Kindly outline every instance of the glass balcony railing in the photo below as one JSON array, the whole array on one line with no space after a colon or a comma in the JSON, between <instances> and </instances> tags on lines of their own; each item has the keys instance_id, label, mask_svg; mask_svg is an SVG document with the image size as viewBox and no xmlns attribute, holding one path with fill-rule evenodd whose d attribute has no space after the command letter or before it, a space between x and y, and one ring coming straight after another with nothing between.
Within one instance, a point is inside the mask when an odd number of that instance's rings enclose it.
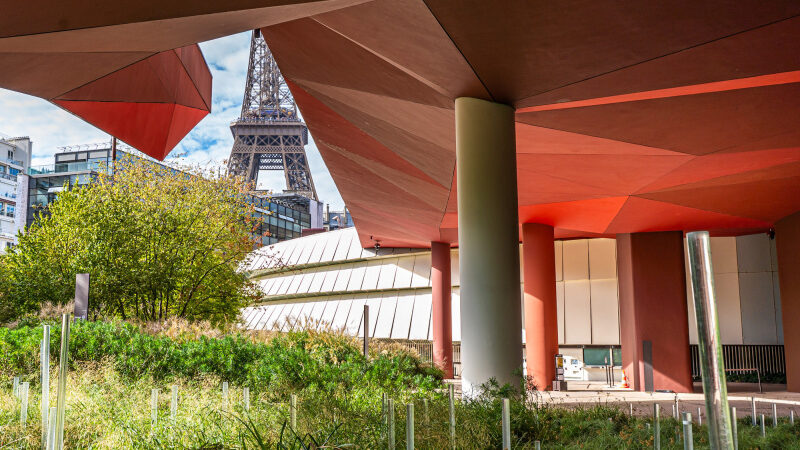
<instances>
[{"instance_id":1,"label":"glass balcony railing","mask_svg":"<svg viewBox=\"0 0 800 450\"><path fill-rule=\"evenodd\" d=\"M81 162L52 164L39 166L33 166L28 169L28 174L32 175L45 174L52 174L74 172L84 172L98 169L98 164L90 164L85 161Z\"/></svg>"},{"instance_id":2,"label":"glass balcony railing","mask_svg":"<svg viewBox=\"0 0 800 450\"><path fill-rule=\"evenodd\" d=\"M21 161L8 158L0 158L0 161L8 163L19 166L23 166L23 162Z\"/></svg>"},{"instance_id":3,"label":"glass balcony railing","mask_svg":"<svg viewBox=\"0 0 800 450\"><path fill-rule=\"evenodd\" d=\"M18 178L16 175L12 175L4 173L0 173L0 178L6 179L11 181L15 181L16 182Z\"/></svg>"}]
</instances>

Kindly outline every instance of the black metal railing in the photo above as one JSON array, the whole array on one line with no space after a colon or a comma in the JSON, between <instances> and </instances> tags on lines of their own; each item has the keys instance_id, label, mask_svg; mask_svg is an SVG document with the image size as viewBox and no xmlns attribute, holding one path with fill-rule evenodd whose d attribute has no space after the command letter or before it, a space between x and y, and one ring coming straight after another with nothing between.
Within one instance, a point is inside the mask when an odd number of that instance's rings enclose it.
<instances>
[{"instance_id":1,"label":"black metal railing","mask_svg":"<svg viewBox=\"0 0 800 450\"><path fill-rule=\"evenodd\" d=\"M723 345L722 349L725 368L731 372L735 372L752 369L757 369L761 376L768 375L785 375L785 357L783 345ZM700 367L699 350L697 345L690 345L692 377L700 377Z\"/></svg>"}]
</instances>

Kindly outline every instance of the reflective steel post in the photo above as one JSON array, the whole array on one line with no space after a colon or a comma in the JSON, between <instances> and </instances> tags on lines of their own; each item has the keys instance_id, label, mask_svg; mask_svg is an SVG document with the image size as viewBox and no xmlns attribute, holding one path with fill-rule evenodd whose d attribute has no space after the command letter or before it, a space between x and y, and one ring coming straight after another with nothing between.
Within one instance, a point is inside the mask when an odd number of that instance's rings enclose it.
<instances>
[{"instance_id":1,"label":"reflective steel post","mask_svg":"<svg viewBox=\"0 0 800 450\"><path fill-rule=\"evenodd\" d=\"M727 397L727 393L717 312L708 231L687 233L689 257L690 279L692 289L698 333L700 364L707 413L710 447L714 449L733 449L733 442L730 413Z\"/></svg>"}]
</instances>

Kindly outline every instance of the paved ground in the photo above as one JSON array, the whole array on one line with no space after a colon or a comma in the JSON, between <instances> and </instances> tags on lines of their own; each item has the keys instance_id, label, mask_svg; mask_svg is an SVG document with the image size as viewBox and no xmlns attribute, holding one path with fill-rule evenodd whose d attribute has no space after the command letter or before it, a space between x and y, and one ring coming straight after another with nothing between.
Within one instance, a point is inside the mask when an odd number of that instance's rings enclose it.
<instances>
[{"instance_id":1,"label":"paved ground","mask_svg":"<svg viewBox=\"0 0 800 450\"><path fill-rule=\"evenodd\" d=\"M632 409L634 415L652 417L655 403L660 404L661 416L672 416L676 398L680 412L692 412L693 421L697 421L698 407L703 421L706 421L704 397L700 383L694 383L695 392L683 394L665 393L647 393L618 388L610 388L601 382L568 381L569 391L561 392L541 392L540 401L551 404L575 407L599 404L615 405L626 410ZM737 417L741 419L752 415L752 398L756 398L756 416L764 415L767 426L772 425L773 404L775 404L779 418L788 418L793 410L796 419L800 422L800 393L786 392L786 385L762 384L763 393L758 392L758 383L728 383L729 405L737 408ZM461 392L460 380L450 380L455 385L457 396Z\"/></svg>"}]
</instances>

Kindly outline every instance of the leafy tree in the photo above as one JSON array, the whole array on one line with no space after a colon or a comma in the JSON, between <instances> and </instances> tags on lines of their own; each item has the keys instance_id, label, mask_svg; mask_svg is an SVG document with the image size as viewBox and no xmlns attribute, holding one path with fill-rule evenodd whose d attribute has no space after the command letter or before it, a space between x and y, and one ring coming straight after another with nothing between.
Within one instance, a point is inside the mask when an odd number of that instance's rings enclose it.
<instances>
[{"instance_id":1,"label":"leafy tree","mask_svg":"<svg viewBox=\"0 0 800 450\"><path fill-rule=\"evenodd\" d=\"M101 171L91 184L62 193L26 232L19 236L19 244L0 261L0 321L36 311L46 302L65 304L73 299L76 273L90 273L90 315L125 319L156 320L174 317L223 323L237 319L240 308L257 295L256 287L236 270L253 248L254 240L251 232L259 226L246 199L247 186L236 179L225 176L201 175L197 169L175 170L137 157L128 156L117 162L117 172Z\"/></svg>"}]
</instances>

